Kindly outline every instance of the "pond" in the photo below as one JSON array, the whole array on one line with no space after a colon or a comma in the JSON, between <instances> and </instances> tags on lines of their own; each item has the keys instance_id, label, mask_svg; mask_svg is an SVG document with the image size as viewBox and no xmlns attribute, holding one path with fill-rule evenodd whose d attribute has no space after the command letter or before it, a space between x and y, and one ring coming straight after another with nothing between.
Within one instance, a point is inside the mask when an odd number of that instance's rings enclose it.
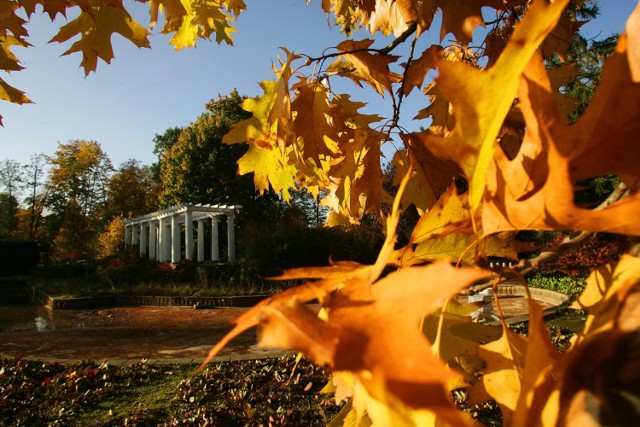
<instances>
[{"instance_id":1,"label":"pond","mask_svg":"<svg viewBox=\"0 0 640 427\"><path fill-rule=\"evenodd\" d=\"M49 360L136 360L140 359L202 361L206 356L210 348L232 328L232 321L248 309L235 307L199 310L187 307L122 307L86 310L53 310L40 306L0 306L0 357L14 357L19 356ZM265 355L263 350L255 349L256 336L254 330L237 337L221 354L224 358L234 356L260 357Z\"/></svg>"},{"instance_id":2,"label":"pond","mask_svg":"<svg viewBox=\"0 0 640 427\"><path fill-rule=\"evenodd\" d=\"M84 327L84 324L78 315L77 311L54 311L44 306L32 305L20 305L18 306L0 306L0 332L29 331L41 332L50 331L58 329L79 329Z\"/></svg>"}]
</instances>

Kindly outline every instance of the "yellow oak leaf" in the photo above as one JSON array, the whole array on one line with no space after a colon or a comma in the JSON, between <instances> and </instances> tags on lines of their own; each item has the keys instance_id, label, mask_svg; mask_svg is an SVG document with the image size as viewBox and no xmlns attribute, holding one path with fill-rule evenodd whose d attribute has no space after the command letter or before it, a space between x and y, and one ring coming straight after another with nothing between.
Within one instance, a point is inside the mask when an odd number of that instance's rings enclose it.
<instances>
[{"instance_id":1,"label":"yellow oak leaf","mask_svg":"<svg viewBox=\"0 0 640 427\"><path fill-rule=\"evenodd\" d=\"M289 93L289 81L292 72L289 64L298 57L285 50L288 59L282 63L281 69L277 71L278 81L265 81L260 84L264 92L263 96L246 99L241 106L254 115L250 118L233 125L232 129L224 136L222 142L227 144L246 143L250 146L248 150L238 161L238 174L254 173L254 183L256 188L261 194L268 190L270 185L277 191L282 191L285 201L289 199L288 189L295 186L295 177L298 172L295 165L294 150L295 140L292 127L291 103Z\"/></svg>"},{"instance_id":2,"label":"yellow oak leaf","mask_svg":"<svg viewBox=\"0 0 640 427\"><path fill-rule=\"evenodd\" d=\"M82 52L83 57L81 64L87 75L91 72L96 70L98 57L108 64L114 56L111 41L112 34L117 33L128 39L139 48L150 47L147 30L136 22L123 7L120 0L108 3L98 0L88 0L91 7L91 13L82 10L78 17L62 27L59 31L50 41L62 43L80 35L80 39L74 42L64 55L68 55L75 52Z\"/></svg>"},{"instance_id":3,"label":"yellow oak leaf","mask_svg":"<svg viewBox=\"0 0 640 427\"><path fill-rule=\"evenodd\" d=\"M528 299L529 311L528 340L523 369L520 394L513 417L513 425L538 425L534 420L540 420L545 407L551 404L549 397L556 385L554 370L559 356L552 344L548 331L543 319L544 313L540 305L534 299Z\"/></svg>"},{"instance_id":4,"label":"yellow oak leaf","mask_svg":"<svg viewBox=\"0 0 640 427\"><path fill-rule=\"evenodd\" d=\"M488 167L494 156L494 144L507 114L510 110L517 92L521 74L542 41L552 29L561 15L569 0L561 0L549 3L544 0L535 0L531 5L528 12L516 28L509 42L494 65L489 70L481 70L460 62L439 62L440 73L437 82L440 91L452 105L456 121L455 127L452 133L444 137L431 136L425 141L431 151L439 157L457 161L467 177L470 187L470 206L475 211L480 205L486 185L485 176Z\"/></svg>"},{"instance_id":5,"label":"yellow oak leaf","mask_svg":"<svg viewBox=\"0 0 640 427\"><path fill-rule=\"evenodd\" d=\"M424 318L422 329L429 341L434 344L434 352L447 364L457 357L462 356L476 356L480 344L494 341L500 338L503 330L498 326L485 325L473 321L469 316L474 311L482 307L483 303L458 304L461 306L453 309L463 314L451 314L449 306L453 303L449 302L445 311L434 313Z\"/></svg>"},{"instance_id":6,"label":"yellow oak leaf","mask_svg":"<svg viewBox=\"0 0 640 427\"><path fill-rule=\"evenodd\" d=\"M473 216L469 208L468 197L468 193L458 194L455 184L451 184L447 192L443 194L432 208L419 219L411 234L410 244L417 244L422 243L436 237L443 237L453 233L461 233L474 234L473 220Z\"/></svg>"},{"instance_id":7,"label":"yellow oak leaf","mask_svg":"<svg viewBox=\"0 0 640 427\"><path fill-rule=\"evenodd\" d=\"M640 176L637 166L640 162L640 149L633 142L640 131L640 83L632 80L627 52L627 40L640 37L636 34L622 34L615 52L606 63L600 84L589 107L581 119L575 125L567 125L559 115L552 93L552 86L541 59L535 57L526 69L519 94L520 104L526 123L526 132L520 152L512 161L498 151L488 171L488 183L483 212L483 228L486 233L504 230L527 229L565 229L613 232L640 236L640 195L636 192L600 210L581 209L573 202L574 182L585 178L614 174L633 181ZM617 147L611 151L612 143Z\"/></svg>"},{"instance_id":8,"label":"yellow oak leaf","mask_svg":"<svg viewBox=\"0 0 640 427\"><path fill-rule=\"evenodd\" d=\"M481 381L469 391L472 394L483 388L495 399L501 409L504 425L510 425L520 397L527 344L526 339L503 326L502 338L479 347L478 355L486 364L486 369Z\"/></svg>"},{"instance_id":9,"label":"yellow oak leaf","mask_svg":"<svg viewBox=\"0 0 640 427\"><path fill-rule=\"evenodd\" d=\"M332 167L328 175L341 178L331 180L327 187L331 193L322 203L331 207L338 213L355 221L359 220L368 210L377 210L381 199L382 183L382 175L380 163L380 141L376 132L372 134L360 129L355 131L353 140L340 146L345 151L341 160Z\"/></svg>"},{"instance_id":10,"label":"yellow oak leaf","mask_svg":"<svg viewBox=\"0 0 640 427\"><path fill-rule=\"evenodd\" d=\"M402 76L389 70L389 64L396 61L398 57L390 55L378 55L367 52L374 40L366 39L358 41L346 40L340 43L337 47L338 51L342 53L341 57L327 67L327 72L345 76L354 81L358 86L362 86L361 82L363 81L375 89L380 95L384 95L384 90L391 92L393 83L401 81Z\"/></svg>"},{"instance_id":11,"label":"yellow oak leaf","mask_svg":"<svg viewBox=\"0 0 640 427\"><path fill-rule=\"evenodd\" d=\"M368 17L367 28L370 33L374 34L378 31L382 32L386 37L393 33L397 37L407 30L409 22L415 21L415 3L409 0L377 0L375 3L375 9Z\"/></svg>"},{"instance_id":12,"label":"yellow oak leaf","mask_svg":"<svg viewBox=\"0 0 640 427\"><path fill-rule=\"evenodd\" d=\"M0 36L0 70L7 71L19 71L25 68L20 65L19 60L11 51L10 48L13 46L18 46L25 47L29 46L29 44L12 36L6 35L4 36Z\"/></svg>"},{"instance_id":13,"label":"yellow oak leaf","mask_svg":"<svg viewBox=\"0 0 640 427\"><path fill-rule=\"evenodd\" d=\"M23 92L19 90L14 88L8 84L0 77L0 100L3 100L19 104L28 103L32 102Z\"/></svg>"},{"instance_id":14,"label":"yellow oak leaf","mask_svg":"<svg viewBox=\"0 0 640 427\"><path fill-rule=\"evenodd\" d=\"M325 136L332 140L338 140L339 137L335 129L329 122L332 115L332 110L329 102L328 91L319 82L308 82L304 81L292 87L296 90L296 96L291 106L292 110L295 115L293 123L293 129L297 137L303 138L303 152L301 161L311 158L320 163L320 156L330 156L334 154L334 150L327 146L325 142Z\"/></svg>"},{"instance_id":15,"label":"yellow oak leaf","mask_svg":"<svg viewBox=\"0 0 640 427\"><path fill-rule=\"evenodd\" d=\"M210 39L211 34L216 33L216 43L220 44L224 42L229 45L233 45L232 34L238 31L229 23L235 21L235 18L230 15L225 11L214 1L208 2L196 2L193 7L195 15L192 20L192 25L197 25L199 30L198 34L200 38Z\"/></svg>"},{"instance_id":16,"label":"yellow oak leaf","mask_svg":"<svg viewBox=\"0 0 640 427\"><path fill-rule=\"evenodd\" d=\"M161 11L164 11L165 18L162 33L166 33L178 31L187 13L185 6L181 0L149 0L150 16L150 28L153 29L158 20L158 16ZM190 2L186 2L188 7Z\"/></svg>"},{"instance_id":17,"label":"yellow oak leaf","mask_svg":"<svg viewBox=\"0 0 640 427\"><path fill-rule=\"evenodd\" d=\"M445 136L449 134L455 125L455 118L452 111L451 106L447 100L441 95L436 84L432 83L424 87L424 92L427 96L429 100L429 105L418 112L414 119L418 120L431 118L432 120L428 129L428 133L440 136ZM420 135L422 132L412 134Z\"/></svg>"}]
</instances>

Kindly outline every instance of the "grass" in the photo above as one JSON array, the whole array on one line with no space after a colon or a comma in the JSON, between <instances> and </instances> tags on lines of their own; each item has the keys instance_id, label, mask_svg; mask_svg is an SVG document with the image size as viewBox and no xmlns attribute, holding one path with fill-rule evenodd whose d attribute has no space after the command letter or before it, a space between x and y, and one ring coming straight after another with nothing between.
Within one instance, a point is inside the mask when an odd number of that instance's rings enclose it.
<instances>
[{"instance_id":1,"label":"grass","mask_svg":"<svg viewBox=\"0 0 640 427\"><path fill-rule=\"evenodd\" d=\"M200 372L195 372L196 365L148 365L144 363L122 366L87 362L65 365L13 359L0 359L0 425L30 426L185 426L210 425L216 426L303 425L307 426L324 425L334 417L340 409L331 396L318 393L329 378L326 371L305 361L296 364L294 356L284 358L229 362L211 364Z\"/></svg>"},{"instance_id":2,"label":"grass","mask_svg":"<svg viewBox=\"0 0 640 427\"><path fill-rule=\"evenodd\" d=\"M136 259L122 261L122 263L104 262L41 266L31 274L20 278L41 289L51 296L63 298L110 295L199 296L218 296L272 294L297 284L292 281L285 282L265 280L253 273L251 268L241 264L206 263L198 264L185 262L177 264L159 263Z\"/></svg>"}]
</instances>

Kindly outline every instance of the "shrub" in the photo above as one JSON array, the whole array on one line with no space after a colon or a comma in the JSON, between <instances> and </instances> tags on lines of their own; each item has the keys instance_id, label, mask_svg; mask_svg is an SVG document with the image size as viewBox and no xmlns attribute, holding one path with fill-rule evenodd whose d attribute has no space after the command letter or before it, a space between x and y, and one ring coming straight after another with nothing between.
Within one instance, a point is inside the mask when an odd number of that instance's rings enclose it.
<instances>
[{"instance_id":1,"label":"shrub","mask_svg":"<svg viewBox=\"0 0 640 427\"><path fill-rule=\"evenodd\" d=\"M0 275L13 275L26 273L35 268L39 260L39 249L36 242L27 240L0 240Z\"/></svg>"}]
</instances>

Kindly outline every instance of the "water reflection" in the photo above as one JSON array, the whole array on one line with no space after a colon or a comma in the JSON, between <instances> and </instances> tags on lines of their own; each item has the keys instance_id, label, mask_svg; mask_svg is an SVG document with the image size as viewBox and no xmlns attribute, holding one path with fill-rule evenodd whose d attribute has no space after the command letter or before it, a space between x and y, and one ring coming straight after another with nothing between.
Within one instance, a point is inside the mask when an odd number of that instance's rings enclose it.
<instances>
[{"instance_id":1,"label":"water reflection","mask_svg":"<svg viewBox=\"0 0 640 427\"><path fill-rule=\"evenodd\" d=\"M79 329L84 328L84 323L79 319L77 311L55 311L50 309L45 306L36 306L27 305L23 306L0 306L0 332L31 331L42 332L53 331L57 329Z\"/></svg>"}]
</instances>

